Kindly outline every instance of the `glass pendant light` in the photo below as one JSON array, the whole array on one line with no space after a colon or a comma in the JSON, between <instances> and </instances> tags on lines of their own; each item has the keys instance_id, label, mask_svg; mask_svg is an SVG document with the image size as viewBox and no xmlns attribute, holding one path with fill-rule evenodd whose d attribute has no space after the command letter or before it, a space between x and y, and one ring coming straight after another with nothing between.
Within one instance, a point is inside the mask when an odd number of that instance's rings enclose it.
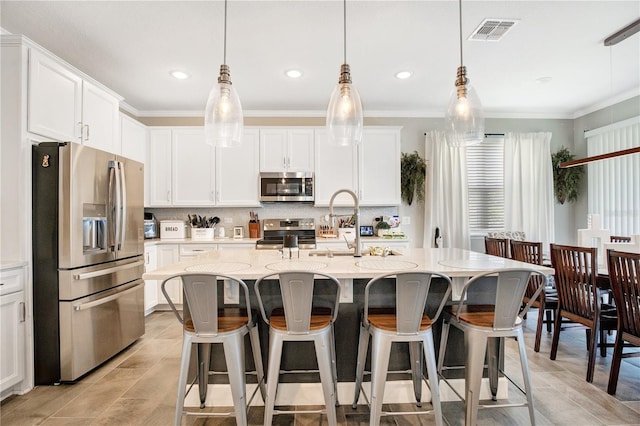
<instances>
[{"instance_id":1,"label":"glass pendant light","mask_svg":"<svg viewBox=\"0 0 640 426\"><path fill-rule=\"evenodd\" d=\"M240 100L230 79L230 70L226 63L226 35L227 13L227 0L225 0L224 7L224 44L223 63L220 68L220 73L216 85L210 90L205 112L205 134L206 142L210 145L221 147L228 147L239 146L241 143L243 127L243 114Z\"/></svg>"},{"instance_id":2,"label":"glass pendant light","mask_svg":"<svg viewBox=\"0 0 640 426\"><path fill-rule=\"evenodd\" d=\"M459 0L459 19L460 41L460 66L457 70L457 78L455 82L455 88L452 92L445 116L446 123L449 135L447 139L450 146L459 147L470 146L480 143L484 138L484 116L480 100L466 76L466 68L463 64L462 13L462 0Z\"/></svg>"},{"instance_id":3,"label":"glass pendant light","mask_svg":"<svg viewBox=\"0 0 640 426\"><path fill-rule=\"evenodd\" d=\"M347 146L358 143L362 140L363 117L362 103L356 87L352 85L350 74L350 68L346 61L346 0L343 0L344 28L344 60L341 67L339 80L333 91L327 111L326 124L330 144L341 146Z\"/></svg>"}]
</instances>

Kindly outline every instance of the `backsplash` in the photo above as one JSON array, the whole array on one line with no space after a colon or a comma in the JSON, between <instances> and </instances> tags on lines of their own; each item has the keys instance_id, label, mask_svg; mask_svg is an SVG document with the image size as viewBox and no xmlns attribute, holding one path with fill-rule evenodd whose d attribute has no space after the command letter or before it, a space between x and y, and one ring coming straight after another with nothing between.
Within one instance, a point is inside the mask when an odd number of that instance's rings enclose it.
<instances>
[{"instance_id":1,"label":"backsplash","mask_svg":"<svg viewBox=\"0 0 640 426\"><path fill-rule=\"evenodd\" d=\"M321 223L321 219L330 212L327 207L320 207L299 203L289 204L277 203L272 205L264 205L258 208L232 208L228 207L194 208L145 208L145 212L152 212L158 220L182 220L187 221L187 215L192 214L209 217L216 216L220 218L220 222L215 228L225 227L226 235L231 235L234 226L244 226L244 235L248 235L248 223L250 219L249 212L257 213L260 220L274 218L280 219L287 218L313 218L317 226ZM392 216L398 214L398 207L360 207L360 213L361 225L371 225L375 217L385 215ZM334 214L349 214L353 213L353 207L334 207Z\"/></svg>"}]
</instances>

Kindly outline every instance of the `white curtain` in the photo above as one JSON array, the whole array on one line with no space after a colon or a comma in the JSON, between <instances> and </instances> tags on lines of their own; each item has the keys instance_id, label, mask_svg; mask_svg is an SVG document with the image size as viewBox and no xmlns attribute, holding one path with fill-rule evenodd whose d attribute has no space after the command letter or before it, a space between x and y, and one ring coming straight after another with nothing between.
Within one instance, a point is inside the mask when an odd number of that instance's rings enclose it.
<instances>
[{"instance_id":1,"label":"white curtain","mask_svg":"<svg viewBox=\"0 0 640 426\"><path fill-rule=\"evenodd\" d=\"M602 228L609 229L612 235L619 235L628 236L640 233L640 154L633 154L590 163L586 166L588 175L588 212L600 214ZM593 156L640 146L640 116L587 132L585 136L587 140L587 156Z\"/></svg>"},{"instance_id":2,"label":"white curtain","mask_svg":"<svg viewBox=\"0 0 640 426\"><path fill-rule=\"evenodd\" d=\"M525 231L527 241L539 241L543 243L543 249L546 253L549 249L549 244L554 241L554 201L553 178L550 144L552 134L548 132L536 133L509 133L505 134L504 159L505 213L505 229L511 231Z\"/></svg>"},{"instance_id":3,"label":"white curtain","mask_svg":"<svg viewBox=\"0 0 640 426\"><path fill-rule=\"evenodd\" d=\"M470 245L468 217L468 198L466 164L466 151L462 149L449 147L446 141L446 133L438 131L431 131L426 134L425 155L427 164L425 216L423 248L435 247L434 237L436 228L440 229L440 234L443 238L443 247L469 249Z\"/></svg>"}]
</instances>

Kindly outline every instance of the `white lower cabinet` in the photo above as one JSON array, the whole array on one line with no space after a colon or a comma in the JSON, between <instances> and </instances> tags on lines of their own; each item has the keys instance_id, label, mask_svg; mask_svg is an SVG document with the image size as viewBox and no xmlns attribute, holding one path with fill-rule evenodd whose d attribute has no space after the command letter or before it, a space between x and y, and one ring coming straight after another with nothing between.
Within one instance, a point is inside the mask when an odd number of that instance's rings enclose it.
<instances>
[{"instance_id":1,"label":"white lower cabinet","mask_svg":"<svg viewBox=\"0 0 640 426\"><path fill-rule=\"evenodd\" d=\"M4 392L23 381L25 377L25 370L26 348L25 344L26 324L26 316L23 268L15 268L2 271L1 276L2 288L0 295L0 392Z\"/></svg>"},{"instance_id":2,"label":"white lower cabinet","mask_svg":"<svg viewBox=\"0 0 640 426\"><path fill-rule=\"evenodd\" d=\"M156 280L145 280L144 301L145 316L153 312L159 300L158 281ZM157 246L153 245L145 246L145 272L150 272L157 269Z\"/></svg>"},{"instance_id":3,"label":"white lower cabinet","mask_svg":"<svg viewBox=\"0 0 640 426\"><path fill-rule=\"evenodd\" d=\"M156 245L157 257L157 268L159 268L173 264L178 263L180 259L179 250L179 244L161 244ZM182 304L182 286L180 280L174 279L166 283L166 290L169 297L174 304ZM157 284L158 288L158 305L166 305L167 303L166 299L161 290L161 283L159 280Z\"/></svg>"}]
</instances>

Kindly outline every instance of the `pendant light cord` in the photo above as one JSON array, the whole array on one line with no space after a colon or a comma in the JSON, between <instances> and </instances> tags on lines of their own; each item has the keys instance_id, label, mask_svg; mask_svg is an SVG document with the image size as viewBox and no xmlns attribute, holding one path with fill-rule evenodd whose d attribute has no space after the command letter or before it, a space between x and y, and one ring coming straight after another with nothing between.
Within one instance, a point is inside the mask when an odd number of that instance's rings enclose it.
<instances>
[{"instance_id":1,"label":"pendant light cord","mask_svg":"<svg viewBox=\"0 0 640 426\"><path fill-rule=\"evenodd\" d=\"M227 0L225 0L224 5L224 25L223 52L223 64L226 65L226 56L227 36Z\"/></svg>"},{"instance_id":2,"label":"pendant light cord","mask_svg":"<svg viewBox=\"0 0 640 426\"><path fill-rule=\"evenodd\" d=\"M460 53L460 66L463 66L463 51L462 30L462 0L459 0L459 33Z\"/></svg>"},{"instance_id":3,"label":"pendant light cord","mask_svg":"<svg viewBox=\"0 0 640 426\"><path fill-rule=\"evenodd\" d=\"M344 59L343 63L346 64L347 62L346 58L347 56L346 52L347 48L346 37L346 0L343 0L343 36L344 34L343 41L343 45Z\"/></svg>"}]
</instances>

